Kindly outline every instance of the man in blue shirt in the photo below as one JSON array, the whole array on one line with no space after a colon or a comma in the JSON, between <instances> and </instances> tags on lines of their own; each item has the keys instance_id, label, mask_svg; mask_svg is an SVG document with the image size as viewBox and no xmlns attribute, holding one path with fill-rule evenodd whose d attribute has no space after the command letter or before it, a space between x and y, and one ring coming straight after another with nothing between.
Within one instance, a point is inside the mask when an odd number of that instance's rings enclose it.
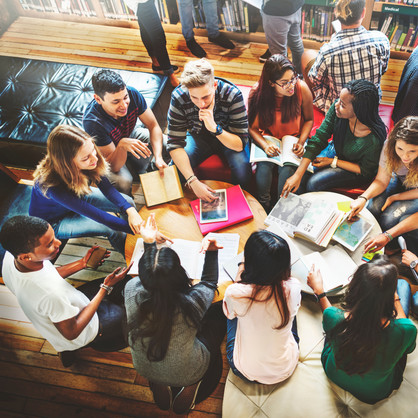
<instances>
[{"instance_id":1,"label":"man in blue shirt","mask_svg":"<svg viewBox=\"0 0 418 418\"><path fill-rule=\"evenodd\" d=\"M86 108L83 119L83 125L86 132L94 138L99 149L110 165L111 171L109 178L114 186L123 193L130 195L134 175L145 173L150 163L152 151L148 148L150 142L155 160L155 166L161 171L167 166L162 157L163 145L163 134L151 109L147 108L146 102L141 93L134 88L126 86L120 75L112 70L104 69L94 74L92 78L94 93L94 99ZM137 125L138 119L145 125L146 129Z\"/></svg>"}]
</instances>

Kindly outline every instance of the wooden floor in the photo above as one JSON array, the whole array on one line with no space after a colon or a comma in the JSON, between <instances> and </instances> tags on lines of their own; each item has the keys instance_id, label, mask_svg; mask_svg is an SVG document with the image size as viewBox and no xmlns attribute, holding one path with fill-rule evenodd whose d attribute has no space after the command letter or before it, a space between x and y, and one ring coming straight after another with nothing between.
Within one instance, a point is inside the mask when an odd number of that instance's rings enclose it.
<instances>
[{"instance_id":1,"label":"wooden floor","mask_svg":"<svg viewBox=\"0 0 418 418\"><path fill-rule=\"evenodd\" d=\"M103 354L90 349L83 349L80 362L68 369L63 368L52 346L41 337L23 314L14 298L4 286L0 287L0 417L113 417L130 416L145 417L170 416L155 406L146 381L134 371L128 349L115 353ZM122 28L29 18L18 18L0 39L0 55L30 58L140 71L151 71L151 62L140 40L138 30ZM206 37L196 36L198 41L206 51L216 70L216 75L226 78L238 84L251 85L259 78L262 67L257 58L267 49L265 44L256 42L236 43L236 49L227 51L208 42ZM228 368L225 362L222 381L211 398L196 406L190 417L210 417L221 416L222 401L225 379ZM173 64L183 67L187 61L194 58L188 50L178 29L175 33L167 33L168 50ZM404 61L391 60L389 69L382 82L384 103L393 103ZM56 264L64 264L84 254L87 248L98 240L70 240ZM75 285L102 276L124 261L116 255L98 271L79 274L69 280ZM141 203L140 191L136 197L136 202ZM98 242L107 245L106 241Z\"/></svg>"}]
</instances>

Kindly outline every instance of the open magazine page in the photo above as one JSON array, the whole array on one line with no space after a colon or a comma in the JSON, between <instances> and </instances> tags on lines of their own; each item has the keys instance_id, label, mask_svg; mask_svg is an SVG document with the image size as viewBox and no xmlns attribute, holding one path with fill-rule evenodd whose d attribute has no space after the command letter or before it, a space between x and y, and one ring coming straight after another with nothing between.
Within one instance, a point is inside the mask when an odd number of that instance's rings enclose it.
<instances>
[{"instance_id":1,"label":"open magazine page","mask_svg":"<svg viewBox=\"0 0 418 418\"><path fill-rule=\"evenodd\" d=\"M264 150L259 147L253 142L251 145L250 158L250 162L258 162L262 161L271 162L276 164L283 167L282 158L282 154L277 155L279 156L269 157L264 151ZM272 143L278 147L282 151L282 146L281 141L273 137L269 136L264 136L265 140Z\"/></svg>"},{"instance_id":2,"label":"open magazine page","mask_svg":"<svg viewBox=\"0 0 418 418\"><path fill-rule=\"evenodd\" d=\"M281 160L283 165L287 163L293 164L299 166L302 160L302 157L298 157L293 151L294 146L298 141L298 137L287 135L282 138L282 158ZM312 164L309 164L307 171L312 173L314 172Z\"/></svg>"},{"instance_id":3,"label":"open magazine page","mask_svg":"<svg viewBox=\"0 0 418 418\"><path fill-rule=\"evenodd\" d=\"M373 224L364 218L360 216L356 221L349 221L346 219L338 228L333 235L333 239L350 250L351 251L355 251L360 244L366 237L369 233L372 228L373 228Z\"/></svg>"}]
</instances>

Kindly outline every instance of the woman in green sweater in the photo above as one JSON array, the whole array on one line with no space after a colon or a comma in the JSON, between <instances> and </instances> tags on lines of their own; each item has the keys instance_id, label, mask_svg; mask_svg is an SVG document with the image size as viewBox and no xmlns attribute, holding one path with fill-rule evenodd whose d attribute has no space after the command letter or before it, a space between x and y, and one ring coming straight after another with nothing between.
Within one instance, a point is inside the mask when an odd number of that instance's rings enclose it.
<instances>
[{"instance_id":1,"label":"woman in green sweater","mask_svg":"<svg viewBox=\"0 0 418 418\"><path fill-rule=\"evenodd\" d=\"M405 317L399 296L396 292L398 273L396 267L384 256L360 266L354 274L346 293L341 309L332 306L325 294L321 274L314 267L308 275L308 284L314 291L323 312L323 327L326 334L325 343L321 358L325 372L330 380L363 402L373 404L389 396L393 390L398 389L402 381L407 355L415 350L417 330L413 323Z\"/></svg>"},{"instance_id":2,"label":"woman in green sweater","mask_svg":"<svg viewBox=\"0 0 418 418\"><path fill-rule=\"evenodd\" d=\"M300 165L292 176L288 178L283 188L282 196L286 197L289 192L303 192L306 184L306 192L327 190L337 187L354 187L363 185L372 181L377 172L380 152L386 137L386 128L378 112L379 101L378 90L374 84L365 80L355 80L348 82L341 92L338 100L332 104L323 122L314 135L308 142ZM319 157L320 152L326 148L332 136L336 155L332 157ZM312 175L305 172L311 162L318 170Z\"/></svg>"}]
</instances>

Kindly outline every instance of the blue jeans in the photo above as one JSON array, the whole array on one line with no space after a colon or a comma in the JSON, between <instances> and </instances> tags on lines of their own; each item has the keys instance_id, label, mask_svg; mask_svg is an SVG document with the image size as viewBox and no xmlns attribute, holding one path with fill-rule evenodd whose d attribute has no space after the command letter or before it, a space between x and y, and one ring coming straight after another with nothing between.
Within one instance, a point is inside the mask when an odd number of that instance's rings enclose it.
<instances>
[{"instance_id":1,"label":"blue jeans","mask_svg":"<svg viewBox=\"0 0 418 418\"><path fill-rule=\"evenodd\" d=\"M227 338L226 349L227 359L231 369L233 373L242 379L247 382L253 382L245 377L235 366L233 361L233 357L238 318L234 318L233 320L227 319ZM297 329L297 322L295 317L293 321L292 328L291 330L297 344L299 344L300 338L299 340Z\"/></svg>"},{"instance_id":2,"label":"blue jeans","mask_svg":"<svg viewBox=\"0 0 418 418\"><path fill-rule=\"evenodd\" d=\"M378 221L382 229L385 231L393 227L406 218L415 213L418 212L418 199L410 200L396 201L394 202L382 212L381 209L388 197L394 194L400 193L407 190L403 185L401 180L394 174L386 190L381 194L369 201L367 207L373 215ZM407 244L407 248L414 253L417 254L418 250L418 229L416 229L407 233L403 234Z\"/></svg>"},{"instance_id":3,"label":"blue jeans","mask_svg":"<svg viewBox=\"0 0 418 418\"><path fill-rule=\"evenodd\" d=\"M183 35L186 41L188 41L194 38L193 26L194 26L192 10L193 10L193 0L177 0L180 19L181 20L182 30ZM217 8L217 4L216 0L202 0L204 15L205 15L206 27L209 37L213 38L219 35L218 19Z\"/></svg>"},{"instance_id":4,"label":"blue jeans","mask_svg":"<svg viewBox=\"0 0 418 418\"><path fill-rule=\"evenodd\" d=\"M125 247L126 233L121 231L116 231L107 226L85 216L73 212L60 220L52 224L55 234L58 239L65 239L82 237L101 236L107 237L112 246L123 255L125 254ZM107 212L120 213L120 209L105 197L99 189L92 187L92 193L80 198L95 207ZM130 196L122 195L131 205L135 207L134 201ZM122 217L126 218L126 213L121 214Z\"/></svg>"},{"instance_id":5,"label":"blue jeans","mask_svg":"<svg viewBox=\"0 0 418 418\"><path fill-rule=\"evenodd\" d=\"M162 27L160 19L156 9L154 0L148 0L147 2L138 4L137 11L137 17L142 41L150 57L155 57L158 61L160 67L164 72L165 75L169 75L173 73L173 71L166 47L166 39L164 31Z\"/></svg>"},{"instance_id":6,"label":"blue jeans","mask_svg":"<svg viewBox=\"0 0 418 418\"><path fill-rule=\"evenodd\" d=\"M397 290L400 300L401 304L406 316L409 316L410 309L412 309L413 314L418 317L418 291L412 296L411 288L408 282L402 279L398 279ZM412 301L412 306L410 305Z\"/></svg>"},{"instance_id":7,"label":"blue jeans","mask_svg":"<svg viewBox=\"0 0 418 418\"><path fill-rule=\"evenodd\" d=\"M211 155L216 154L224 156L231 170L232 183L239 184L242 188L247 189L251 179L251 167L249 161L249 143L247 143L243 150L239 152L230 149L226 147L214 136L205 132L197 135L187 134L185 150L189 158L192 169L204 161Z\"/></svg>"},{"instance_id":8,"label":"blue jeans","mask_svg":"<svg viewBox=\"0 0 418 418\"><path fill-rule=\"evenodd\" d=\"M301 16L302 10L301 8L291 15L287 16L278 16L268 15L261 11L264 30L269 49L272 54L281 54L287 57L287 44L292 52L292 61L297 72L301 75L301 59L304 49L301 33Z\"/></svg>"},{"instance_id":9,"label":"blue jeans","mask_svg":"<svg viewBox=\"0 0 418 418\"><path fill-rule=\"evenodd\" d=\"M332 189L338 187L358 187L366 184L369 181L364 176L356 174L340 168L323 168L314 173L313 175L307 172L304 176L309 176L306 185L306 191L309 192L323 191Z\"/></svg>"},{"instance_id":10,"label":"blue jeans","mask_svg":"<svg viewBox=\"0 0 418 418\"><path fill-rule=\"evenodd\" d=\"M255 176L257 191L257 197L260 203L268 213L273 205L271 202L271 187L274 169L277 168L278 176L277 198L279 199L284 185L287 179L295 173L297 167L288 165L282 167L270 162L258 162Z\"/></svg>"}]
</instances>

